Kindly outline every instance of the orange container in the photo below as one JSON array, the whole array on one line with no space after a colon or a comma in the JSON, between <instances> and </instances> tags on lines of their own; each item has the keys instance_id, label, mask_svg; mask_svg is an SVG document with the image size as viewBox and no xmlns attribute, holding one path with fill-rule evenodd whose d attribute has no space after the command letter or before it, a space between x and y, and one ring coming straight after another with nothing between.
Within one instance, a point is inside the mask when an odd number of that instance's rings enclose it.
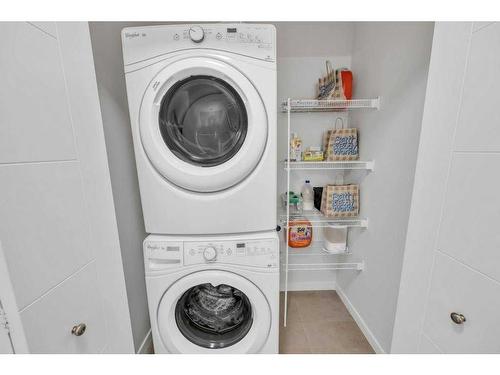
<instances>
[{"instance_id":1,"label":"orange container","mask_svg":"<svg viewBox=\"0 0 500 375\"><path fill-rule=\"evenodd\" d=\"M301 248L309 246L312 240L312 227L310 222L306 219L301 218L290 221L289 225L288 236L288 243L290 247L295 248Z\"/></svg>"},{"instance_id":2,"label":"orange container","mask_svg":"<svg viewBox=\"0 0 500 375\"><path fill-rule=\"evenodd\" d=\"M342 70L340 71L342 86L343 93L344 95L346 100L351 100L352 98L352 94L353 76L352 72L349 70Z\"/></svg>"}]
</instances>

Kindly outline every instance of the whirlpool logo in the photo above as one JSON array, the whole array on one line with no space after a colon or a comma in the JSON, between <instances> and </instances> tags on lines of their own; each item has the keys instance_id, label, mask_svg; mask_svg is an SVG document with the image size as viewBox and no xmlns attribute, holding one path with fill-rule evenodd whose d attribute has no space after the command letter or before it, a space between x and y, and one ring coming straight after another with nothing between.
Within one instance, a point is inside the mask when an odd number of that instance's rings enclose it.
<instances>
[{"instance_id":1,"label":"whirlpool logo","mask_svg":"<svg viewBox=\"0 0 500 375\"><path fill-rule=\"evenodd\" d=\"M125 38L130 39L132 39L142 37L146 37L147 35L146 33L132 32L126 32L125 34Z\"/></svg>"}]
</instances>

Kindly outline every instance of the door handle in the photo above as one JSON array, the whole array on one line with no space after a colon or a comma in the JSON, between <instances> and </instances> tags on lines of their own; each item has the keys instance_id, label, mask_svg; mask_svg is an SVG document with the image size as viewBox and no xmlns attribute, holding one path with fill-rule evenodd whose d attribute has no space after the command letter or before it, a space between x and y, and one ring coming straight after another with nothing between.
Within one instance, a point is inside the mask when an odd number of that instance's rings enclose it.
<instances>
[{"instance_id":1,"label":"door handle","mask_svg":"<svg viewBox=\"0 0 500 375\"><path fill-rule=\"evenodd\" d=\"M450 315L451 318L454 323L460 325L467 321L464 315L459 313L453 312Z\"/></svg>"},{"instance_id":2,"label":"door handle","mask_svg":"<svg viewBox=\"0 0 500 375\"><path fill-rule=\"evenodd\" d=\"M81 336L85 333L86 329L86 324L82 323L76 325L72 328L71 333L76 336Z\"/></svg>"}]
</instances>

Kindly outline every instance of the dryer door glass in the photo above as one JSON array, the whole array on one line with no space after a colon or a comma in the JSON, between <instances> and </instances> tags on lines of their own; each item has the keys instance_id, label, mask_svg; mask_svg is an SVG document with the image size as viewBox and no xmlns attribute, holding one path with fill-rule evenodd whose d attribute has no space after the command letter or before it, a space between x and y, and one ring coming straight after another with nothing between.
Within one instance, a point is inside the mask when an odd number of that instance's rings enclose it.
<instances>
[{"instance_id":1,"label":"dryer door glass","mask_svg":"<svg viewBox=\"0 0 500 375\"><path fill-rule=\"evenodd\" d=\"M242 340L249 331L253 323L252 310L249 300L245 294L236 288L223 284L216 286L209 283L198 285L187 290L177 302L175 313L176 324L180 331L188 340L197 345L205 348L216 349L228 347Z\"/></svg>"},{"instance_id":2,"label":"dryer door glass","mask_svg":"<svg viewBox=\"0 0 500 375\"><path fill-rule=\"evenodd\" d=\"M195 165L207 167L222 164L233 157L238 151L244 142L248 126L247 111L241 98L234 88L220 78L199 75L189 77L178 82L169 89L162 100L159 115L159 122L160 132L166 145L176 156L182 160Z\"/></svg>"}]
</instances>

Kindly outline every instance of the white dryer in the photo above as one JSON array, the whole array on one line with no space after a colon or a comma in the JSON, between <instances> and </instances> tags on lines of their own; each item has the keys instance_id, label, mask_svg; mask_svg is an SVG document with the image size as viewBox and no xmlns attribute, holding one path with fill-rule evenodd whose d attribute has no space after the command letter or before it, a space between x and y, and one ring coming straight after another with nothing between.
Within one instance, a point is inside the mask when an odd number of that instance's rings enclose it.
<instances>
[{"instance_id":1,"label":"white dryer","mask_svg":"<svg viewBox=\"0 0 500 375\"><path fill-rule=\"evenodd\" d=\"M190 237L150 235L144 242L144 252L147 293L155 353L218 353L222 354L239 353L278 353L279 335L279 258L277 233L273 232L250 234L244 236Z\"/></svg>"},{"instance_id":2,"label":"white dryer","mask_svg":"<svg viewBox=\"0 0 500 375\"><path fill-rule=\"evenodd\" d=\"M276 225L276 188L277 173L276 150L276 35L274 26L254 24L206 24L202 25L177 25L127 28L122 31L123 54L130 114L145 223L147 232L161 234L222 234L273 230Z\"/></svg>"}]
</instances>

